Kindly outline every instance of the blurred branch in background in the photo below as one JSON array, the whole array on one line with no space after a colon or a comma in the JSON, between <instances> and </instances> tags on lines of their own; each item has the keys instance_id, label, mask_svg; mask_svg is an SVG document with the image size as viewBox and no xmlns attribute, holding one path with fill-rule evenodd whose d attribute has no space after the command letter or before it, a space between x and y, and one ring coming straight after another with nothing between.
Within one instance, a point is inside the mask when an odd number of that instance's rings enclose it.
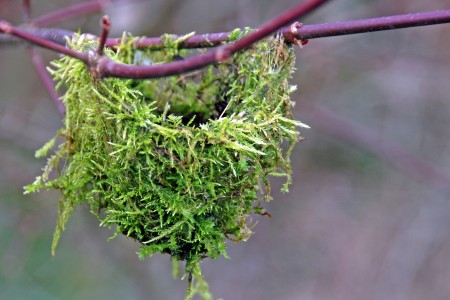
<instances>
[{"instance_id":1,"label":"blurred branch in background","mask_svg":"<svg viewBox=\"0 0 450 300\"><path fill-rule=\"evenodd\" d=\"M31 46L29 48L28 54L35 69L39 77L50 96L59 113L63 115L65 111L65 107L63 103L55 89L54 83L47 70L44 62L41 55L35 47ZM27 22L31 19L31 5L30 0L23 0L24 21Z\"/></svg>"},{"instance_id":2,"label":"blurred branch in background","mask_svg":"<svg viewBox=\"0 0 450 300\"><path fill-rule=\"evenodd\" d=\"M338 140L346 142L354 146L370 153L393 166L405 174L410 176L435 188L450 197L450 176L442 172L434 167L429 163L417 156L409 152L399 145L389 141L380 134L360 124L356 124L348 119L338 115L332 111L319 105L312 105L302 102L303 108L306 108L304 117L305 121L315 127L334 138Z\"/></svg>"},{"instance_id":3,"label":"blurred branch in background","mask_svg":"<svg viewBox=\"0 0 450 300\"><path fill-rule=\"evenodd\" d=\"M111 1L109 0L96 0L92 1L88 1L69 6L56 11L51 12L47 14L36 18L31 21L31 25L38 27L53 25L54 24L62 21L66 21L70 19L91 14L99 13L103 11L107 5L110 5Z\"/></svg>"},{"instance_id":4,"label":"blurred branch in background","mask_svg":"<svg viewBox=\"0 0 450 300\"><path fill-rule=\"evenodd\" d=\"M30 47L29 51L29 55L33 65L36 71L44 86L48 92L52 100L58 111L62 115L64 115L65 109L64 103L62 101L59 94L55 91L55 87L53 81L48 72L45 65L41 55L35 47Z\"/></svg>"},{"instance_id":5,"label":"blurred branch in background","mask_svg":"<svg viewBox=\"0 0 450 300\"><path fill-rule=\"evenodd\" d=\"M23 0L23 18L25 22L29 22L29 21L31 17L31 7L30 0Z\"/></svg>"}]
</instances>

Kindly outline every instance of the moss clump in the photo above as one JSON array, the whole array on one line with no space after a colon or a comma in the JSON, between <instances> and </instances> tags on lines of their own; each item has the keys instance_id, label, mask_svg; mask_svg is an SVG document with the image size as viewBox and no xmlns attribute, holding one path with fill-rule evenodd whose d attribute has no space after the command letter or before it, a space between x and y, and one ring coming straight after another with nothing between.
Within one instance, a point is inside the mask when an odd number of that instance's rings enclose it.
<instances>
[{"instance_id":1,"label":"moss clump","mask_svg":"<svg viewBox=\"0 0 450 300\"><path fill-rule=\"evenodd\" d=\"M290 94L295 88L287 84L294 67L294 52L279 36L260 42L229 60L192 73L155 80L128 80L112 78L101 80L93 78L83 63L66 56L54 62L51 72L58 84L67 87L63 99L66 106L64 125L56 136L64 139L48 162L43 175L25 189L30 192L43 188L53 188L61 191L60 210L52 250L56 247L60 234L76 206L86 202L104 226L115 226L117 234L124 234L141 242L140 257L160 252L170 254L174 260L186 261L186 272L203 283L198 263L205 257L217 258L220 254L226 256L226 240L241 241L250 238L251 230L248 218L252 212L263 213L260 202L270 200L269 175L286 176L285 191L291 180L289 155L297 139L296 127L304 125L292 118ZM167 35L167 44L164 50L137 50L132 47L133 39L129 38L116 52L106 51L112 60L129 64L156 64L180 59L190 53L178 49L177 42ZM79 38L70 46L78 51L97 47L95 43ZM37 153L43 155L56 143L54 138ZM58 170L58 178L48 178L53 167ZM232 39L242 36L242 31L234 31ZM284 141L288 147L280 147Z\"/></svg>"}]
</instances>

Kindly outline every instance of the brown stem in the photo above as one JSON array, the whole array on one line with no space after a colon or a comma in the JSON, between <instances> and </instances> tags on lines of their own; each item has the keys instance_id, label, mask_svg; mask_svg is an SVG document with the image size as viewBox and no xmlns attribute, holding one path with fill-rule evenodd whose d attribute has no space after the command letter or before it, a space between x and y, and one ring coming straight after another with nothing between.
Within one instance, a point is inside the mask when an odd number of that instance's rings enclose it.
<instances>
[{"instance_id":1,"label":"brown stem","mask_svg":"<svg viewBox=\"0 0 450 300\"><path fill-rule=\"evenodd\" d=\"M97 51L97 55L102 57L104 49L107 37L111 28L111 23L109 18L106 14L105 16L103 16L100 22L100 25L102 29L101 34L99 39L99 43Z\"/></svg>"}]
</instances>

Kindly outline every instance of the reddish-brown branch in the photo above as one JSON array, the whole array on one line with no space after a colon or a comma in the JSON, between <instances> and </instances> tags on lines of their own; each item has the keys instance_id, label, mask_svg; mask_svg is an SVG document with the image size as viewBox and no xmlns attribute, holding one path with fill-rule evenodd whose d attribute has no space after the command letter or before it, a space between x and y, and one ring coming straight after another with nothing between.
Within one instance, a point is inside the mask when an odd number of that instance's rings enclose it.
<instances>
[{"instance_id":1,"label":"reddish-brown branch","mask_svg":"<svg viewBox=\"0 0 450 300\"><path fill-rule=\"evenodd\" d=\"M441 10L430 12L424 12L359 20L355 20L331 23L303 25L294 29L290 26L285 27L281 30L284 36L289 38L293 37L300 40L312 39L326 37L352 34L396 29L419 26L423 26L450 23L450 10ZM229 32L195 34L179 44L179 48L203 48L217 46L228 40ZM59 29L35 28L26 28L24 30L31 34L38 36L44 39L50 39L60 44L65 44L64 36L70 36L75 33ZM145 48L149 47L157 49L164 45L164 41L159 37L137 38L134 45L139 48ZM106 42L106 47L113 48L120 44L122 40L121 38L109 38ZM12 40L4 36L0 41L9 42ZM173 36L176 39L182 36Z\"/></svg>"},{"instance_id":2,"label":"reddish-brown branch","mask_svg":"<svg viewBox=\"0 0 450 300\"><path fill-rule=\"evenodd\" d=\"M92 56L87 53L80 53L30 34L23 30L19 29L4 21L0 20L0 32L13 35L21 38L39 46L53 50L81 60L87 64L91 70L96 76L103 77L134 78L152 78L168 76L186 72L201 68L210 64L224 60L228 58L234 53L244 49L259 40L296 19L305 15L329 0L310 0L297 6L266 23L259 29L232 44L219 47L212 51L181 61L153 66L137 66L118 64L113 62L106 57L102 57L99 59L92 59Z\"/></svg>"},{"instance_id":3,"label":"reddish-brown branch","mask_svg":"<svg viewBox=\"0 0 450 300\"><path fill-rule=\"evenodd\" d=\"M312 39L317 38L370 32L388 30L410 27L433 25L437 24L450 23L450 10L438 10L440 11L424 12L376 18L351 21L333 23L329 23L313 25L304 25L297 31L296 38L301 39Z\"/></svg>"},{"instance_id":4,"label":"reddish-brown branch","mask_svg":"<svg viewBox=\"0 0 450 300\"><path fill-rule=\"evenodd\" d=\"M424 12L358 20L347 21L332 23L305 25L298 27L287 26L281 30L284 36L290 38L294 37L299 40L313 39L318 38L369 32L398 29L402 28L450 23L450 10L438 10L440 11ZM213 47L221 44L227 40L229 36L230 32L220 32L194 35L179 44L179 48L200 48ZM71 36L75 33L66 30L46 28L24 28L23 30L38 37L45 39L54 41L60 44L64 45L65 41L65 36ZM135 46L139 48L160 48L164 45L164 41L159 37L145 37L135 40ZM106 47L113 48L121 43L122 38L108 38L106 41ZM0 42L13 42L17 39L12 39L7 36L2 36ZM174 36L175 40L181 36Z\"/></svg>"},{"instance_id":5,"label":"reddish-brown branch","mask_svg":"<svg viewBox=\"0 0 450 300\"><path fill-rule=\"evenodd\" d=\"M281 30L284 36L294 42L293 37L299 41L309 39L334 36L396 29L419 26L435 25L437 24L450 23L450 10L441 10L437 11L398 15L367 19L330 23L296 26L289 26L285 27ZM220 33L214 33L194 35L179 44L180 48L198 48L211 47L219 45L228 39L230 32L222 32ZM159 48L163 46L164 42L161 38L153 37L137 39L134 46L145 48L150 47L155 48ZM107 46L113 48L121 43L121 38L108 39Z\"/></svg>"},{"instance_id":6,"label":"reddish-brown branch","mask_svg":"<svg viewBox=\"0 0 450 300\"><path fill-rule=\"evenodd\" d=\"M255 31L232 44L226 47L229 52L234 53L246 48L256 42L284 27L311 12L320 6L324 4L328 0L312 0L298 5L275 18L265 23L261 26Z\"/></svg>"},{"instance_id":7,"label":"reddish-brown branch","mask_svg":"<svg viewBox=\"0 0 450 300\"><path fill-rule=\"evenodd\" d=\"M257 41L260 40L290 23L298 18L302 17L328 1L329 0L311 0L304 3L300 4L262 25L260 28L231 44L220 46L215 49L200 55L195 56L181 61L167 63L159 65L143 66L124 65L116 63L108 59L103 59L97 63L96 73L103 77L132 78L140 79L147 78L155 78L169 76L183 73L202 68L208 65L225 60L235 53L244 49L250 46Z\"/></svg>"},{"instance_id":8,"label":"reddish-brown branch","mask_svg":"<svg viewBox=\"0 0 450 300\"><path fill-rule=\"evenodd\" d=\"M50 13L34 19L31 23L35 26L39 26L39 27L51 25L56 23L80 16L94 13L98 13L102 11L109 1L105 0L95 0L93 1L89 1L64 8Z\"/></svg>"},{"instance_id":9,"label":"reddish-brown branch","mask_svg":"<svg viewBox=\"0 0 450 300\"><path fill-rule=\"evenodd\" d=\"M289 38L294 37L299 40L319 38L333 36L388 30L419 26L423 26L441 24L450 22L450 10L439 10L441 11L424 12L375 18L331 23L303 25L294 29L289 25L281 30L284 35ZM211 33L194 35L179 44L179 48L200 48L213 47L221 44L227 40L229 36L230 32L222 32L220 33ZM65 42L65 36L70 36L75 33L61 29L37 28L24 28L23 30L29 33L47 40L51 40L63 45ZM164 41L159 37L145 37L135 40L135 46L139 48L160 48L164 45ZM121 43L121 38L109 38L106 42L106 47L113 48ZM4 35L0 41L7 42L13 41ZM181 36L174 36L175 40Z\"/></svg>"}]
</instances>

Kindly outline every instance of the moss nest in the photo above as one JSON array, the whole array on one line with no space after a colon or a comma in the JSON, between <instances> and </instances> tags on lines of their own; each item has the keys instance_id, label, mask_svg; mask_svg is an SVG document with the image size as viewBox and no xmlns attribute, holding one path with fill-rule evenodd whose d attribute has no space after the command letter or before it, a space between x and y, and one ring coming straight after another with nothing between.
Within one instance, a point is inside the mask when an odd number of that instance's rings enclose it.
<instances>
[{"instance_id":1,"label":"moss nest","mask_svg":"<svg viewBox=\"0 0 450 300\"><path fill-rule=\"evenodd\" d=\"M114 226L117 234L123 234L140 242L140 257L156 253L170 254L174 260L185 261L188 273L199 274L198 263L206 257L226 256L226 240L241 241L250 238L252 225L249 216L253 213L264 214L261 202L270 200L269 175L286 177L285 192L291 180L291 173L289 156L298 136L297 126L305 126L292 118L290 94L296 89L287 82L294 68L294 52L279 36L262 41L224 62L190 73L161 79L139 80L109 78L101 80L93 78L83 63L67 56L53 62L51 72L59 86L65 86L64 102L66 106L66 116L58 135L37 152L38 157L45 155L57 141L61 141L54 154L50 156L42 176L25 189L30 192L43 188L52 188L60 191L59 214L52 251L56 246L61 232L76 206L86 202L103 226ZM156 64L181 59L191 54L177 47L179 41L166 35L166 46L161 50L138 50L133 48L133 38L129 37L115 52L107 50L106 54L114 61L130 64ZM80 36L70 46L78 51L95 48L97 44ZM231 41L246 33L237 29L230 37Z\"/></svg>"}]
</instances>

